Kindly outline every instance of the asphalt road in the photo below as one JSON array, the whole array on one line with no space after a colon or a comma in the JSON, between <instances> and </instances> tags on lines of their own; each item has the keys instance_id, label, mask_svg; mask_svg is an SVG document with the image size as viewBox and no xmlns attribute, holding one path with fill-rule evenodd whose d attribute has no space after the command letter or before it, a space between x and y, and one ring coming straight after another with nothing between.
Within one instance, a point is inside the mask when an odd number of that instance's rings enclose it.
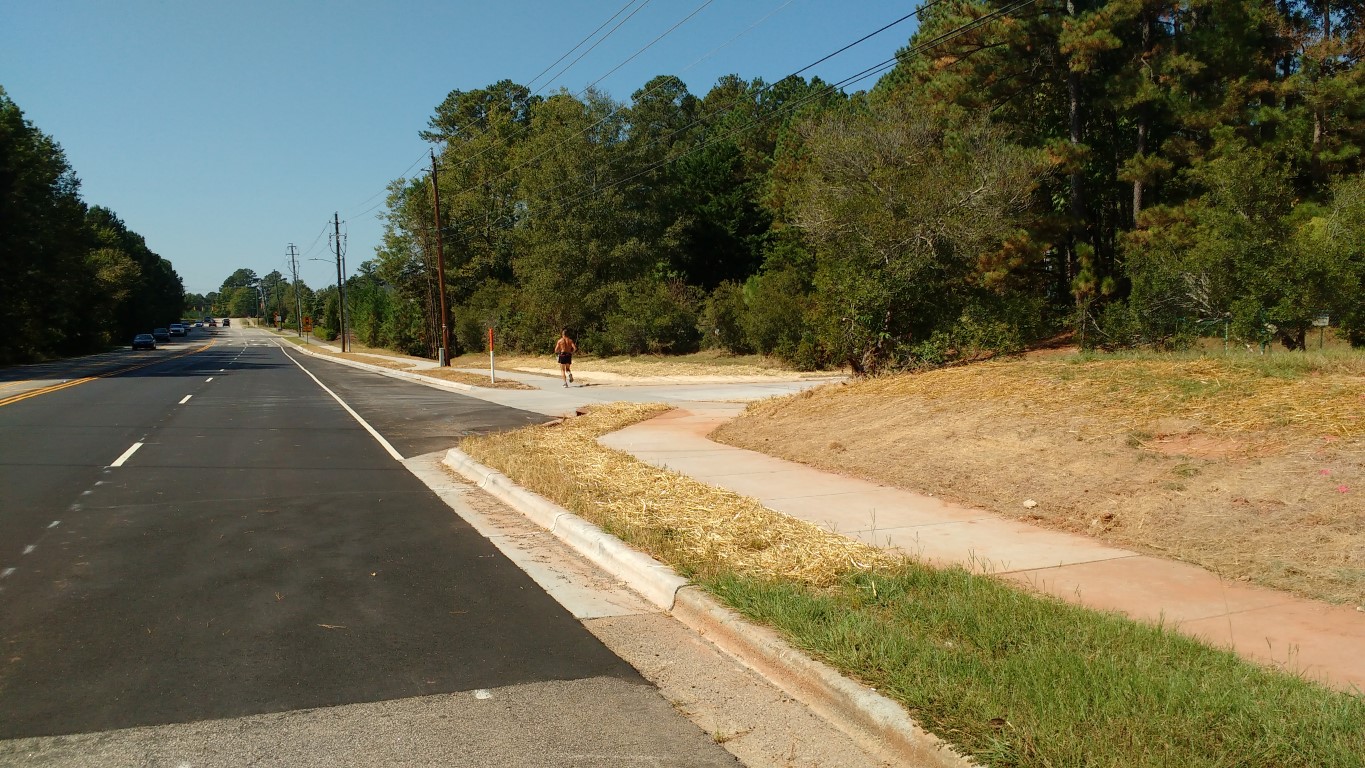
<instances>
[{"instance_id":1,"label":"asphalt road","mask_svg":"<svg viewBox=\"0 0 1365 768\"><path fill-rule=\"evenodd\" d=\"M49 391L29 386L28 397L0 401L0 740L23 739L24 750L48 737L333 708L332 728L355 731L346 714L378 702L409 702L423 716L391 716L391 730L439 728L439 733L408 733L410 744L431 742L421 762L461 745L462 754L480 753L478 764L656 765L734 765L733 759L669 707L653 689L411 474L320 385L338 393L404 457L448 447L462 434L519 426L544 417L305 358L296 361L265 336L234 328L133 357L115 373ZM460 701L434 720L432 701Z\"/></svg>"}]
</instances>

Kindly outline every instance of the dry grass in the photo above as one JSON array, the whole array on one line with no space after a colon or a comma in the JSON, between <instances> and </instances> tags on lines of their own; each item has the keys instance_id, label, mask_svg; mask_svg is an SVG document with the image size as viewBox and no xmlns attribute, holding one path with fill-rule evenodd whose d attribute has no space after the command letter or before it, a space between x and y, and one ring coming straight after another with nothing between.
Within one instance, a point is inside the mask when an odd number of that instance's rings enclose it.
<instances>
[{"instance_id":1,"label":"dry grass","mask_svg":"<svg viewBox=\"0 0 1365 768\"><path fill-rule=\"evenodd\" d=\"M1221 574L1332 601L1365 603L1365 356L1282 357L1282 363L1248 358L1069 358L1000 362L826 387L754 406L714 435L723 442L941 497L1056 528L1089 534L1108 542L1196 563Z\"/></svg>"},{"instance_id":2,"label":"dry grass","mask_svg":"<svg viewBox=\"0 0 1365 768\"><path fill-rule=\"evenodd\" d=\"M593 408L587 415L561 423L532 427L508 433L468 438L460 446L478 461L502 471L519 484L551 499L693 578L727 572L762 578L781 578L817 586L833 585L853 571L895 562L880 550L767 509L754 500L644 463L627 454L598 445L596 438L667 410L665 405L618 403Z\"/></svg>"},{"instance_id":3,"label":"dry grass","mask_svg":"<svg viewBox=\"0 0 1365 768\"><path fill-rule=\"evenodd\" d=\"M785 380L829 377L831 372L798 372L785 367L778 361L756 355L737 356L712 352L700 352L695 354L672 356L629 356L598 358L586 354L574 356L575 375L590 378L595 374L642 378L665 377L775 378ZM554 356L547 354L542 356L510 355L497 357L497 368L558 376L559 369ZM453 359L452 364L461 367L483 367L487 365L487 353L481 356L472 354Z\"/></svg>"},{"instance_id":4,"label":"dry grass","mask_svg":"<svg viewBox=\"0 0 1365 768\"><path fill-rule=\"evenodd\" d=\"M386 368L406 371L433 378L456 382L478 387L489 388L523 390L532 390L536 388L507 378L492 383L487 376L449 369L433 368L418 368L416 363L420 358L397 359L390 357L388 352L350 352L344 353L332 350L313 343L307 347L311 352L335 358L346 359ZM355 345L356 349L372 349ZM296 341L296 345L303 346Z\"/></svg>"},{"instance_id":5,"label":"dry grass","mask_svg":"<svg viewBox=\"0 0 1365 768\"><path fill-rule=\"evenodd\" d=\"M535 390L535 387L516 381L508 379L499 379L495 382L491 382L489 376L444 368L428 368L416 372L424 376L486 388L525 390Z\"/></svg>"}]
</instances>

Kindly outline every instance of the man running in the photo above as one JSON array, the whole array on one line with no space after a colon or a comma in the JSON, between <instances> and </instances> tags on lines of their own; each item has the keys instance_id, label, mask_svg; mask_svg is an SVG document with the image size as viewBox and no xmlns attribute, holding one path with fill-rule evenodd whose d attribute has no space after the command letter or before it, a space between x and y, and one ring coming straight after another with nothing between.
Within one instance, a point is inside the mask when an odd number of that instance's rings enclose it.
<instances>
[{"instance_id":1,"label":"man running","mask_svg":"<svg viewBox=\"0 0 1365 768\"><path fill-rule=\"evenodd\" d=\"M565 387L569 387L574 378L571 369L573 353L577 351L577 347L574 341L568 336L567 329L563 329L560 337L556 342L554 350L560 365Z\"/></svg>"}]
</instances>

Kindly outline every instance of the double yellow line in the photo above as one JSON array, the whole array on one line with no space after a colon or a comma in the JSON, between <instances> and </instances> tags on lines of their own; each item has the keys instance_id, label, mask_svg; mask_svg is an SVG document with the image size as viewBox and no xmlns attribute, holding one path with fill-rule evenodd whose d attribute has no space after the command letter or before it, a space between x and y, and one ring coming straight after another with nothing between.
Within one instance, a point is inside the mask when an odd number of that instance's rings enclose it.
<instances>
[{"instance_id":1,"label":"double yellow line","mask_svg":"<svg viewBox=\"0 0 1365 768\"><path fill-rule=\"evenodd\" d=\"M0 399L0 407L38 396L76 386L96 379L114 376L147 367L153 365L204 351L213 346L217 342L210 342L198 348L185 351L169 357L150 361L109 371L92 376L74 379Z\"/></svg>"}]
</instances>

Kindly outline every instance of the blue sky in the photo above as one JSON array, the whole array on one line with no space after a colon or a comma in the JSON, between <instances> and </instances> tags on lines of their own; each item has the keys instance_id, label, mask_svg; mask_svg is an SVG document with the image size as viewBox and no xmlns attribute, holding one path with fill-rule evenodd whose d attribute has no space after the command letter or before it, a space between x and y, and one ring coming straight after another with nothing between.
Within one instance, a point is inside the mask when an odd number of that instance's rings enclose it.
<instances>
[{"instance_id":1,"label":"blue sky","mask_svg":"<svg viewBox=\"0 0 1365 768\"><path fill-rule=\"evenodd\" d=\"M5 0L0 5L0 83L34 125L60 142L81 181L85 202L111 208L158 253L172 262L190 292L208 293L239 267L287 273L286 250L291 241L307 254L299 275L315 288L336 282L328 257L324 226L339 211L348 240L347 264L351 272L372 255L383 230L376 216L387 182L417 172L429 146L417 136L448 92L482 87L505 78L525 84L628 4L628 0L503 0L499 2L292 2L288 0ZM636 0L607 30L633 11L637 13L559 78L545 85L577 92L591 82L623 102L653 75L676 74L700 97L725 73L774 81L911 12L916 3L871 0L716 0L613 74L606 74L697 9L706 0ZM890 58L914 30L911 19L806 72L834 82ZM556 73L584 49L550 71Z\"/></svg>"}]
</instances>

